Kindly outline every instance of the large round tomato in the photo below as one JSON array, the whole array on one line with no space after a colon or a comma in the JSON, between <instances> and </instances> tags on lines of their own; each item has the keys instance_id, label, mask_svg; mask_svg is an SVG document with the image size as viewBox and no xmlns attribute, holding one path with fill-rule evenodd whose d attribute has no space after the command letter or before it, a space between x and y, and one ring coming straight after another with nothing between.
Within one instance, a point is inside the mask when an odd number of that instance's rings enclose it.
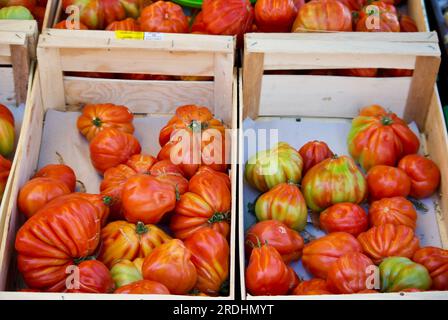
<instances>
[{"instance_id":1,"label":"large round tomato","mask_svg":"<svg viewBox=\"0 0 448 320\"><path fill-rule=\"evenodd\" d=\"M157 247L171 240L171 237L155 225L146 225L141 222L134 224L124 221L114 221L105 226L101 231L102 247L98 259L104 263L110 268L114 265L114 263L122 259L127 259L132 261L138 258L144 258L152 252Z\"/></svg>"},{"instance_id":2,"label":"large round tomato","mask_svg":"<svg viewBox=\"0 0 448 320\"><path fill-rule=\"evenodd\" d=\"M114 291L115 294L170 294L168 288L164 285L158 282L149 280L140 280L121 287Z\"/></svg>"},{"instance_id":3,"label":"large round tomato","mask_svg":"<svg viewBox=\"0 0 448 320\"><path fill-rule=\"evenodd\" d=\"M110 269L111 276L114 281L116 288L120 288L121 287L140 280L143 280L143 275L142 277L141 270L137 265L137 264L130 260L125 259L121 259L116 261Z\"/></svg>"},{"instance_id":4,"label":"large round tomato","mask_svg":"<svg viewBox=\"0 0 448 320\"><path fill-rule=\"evenodd\" d=\"M14 146L15 133L14 128L14 119L13 115L7 107L1 104L0 105L0 155L5 157L10 155L13 152Z\"/></svg>"},{"instance_id":5,"label":"large round tomato","mask_svg":"<svg viewBox=\"0 0 448 320\"><path fill-rule=\"evenodd\" d=\"M115 128L123 132L131 134L134 132L133 119L133 115L126 106L116 105L109 103L105 104L87 104L83 109L82 113L77 121L77 127L81 134L85 136L90 142L98 133L107 128Z\"/></svg>"},{"instance_id":6,"label":"large round tomato","mask_svg":"<svg viewBox=\"0 0 448 320\"><path fill-rule=\"evenodd\" d=\"M301 181L302 175L303 161L301 155L292 147L288 143L280 142L271 149L259 152L253 156L246 162L245 169L245 177L249 184L261 191L265 192L279 184L285 182L298 183Z\"/></svg>"},{"instance_id":7,"label":"large round tomato","mask_svg":"<svg viewBox=\"0 0 448 320\"><path fill-rule=\"evenodd\" d=\"M0 155L0 202L4 193L7 182L12 164L11 161L4 158Z\"/></svg>"},{"instance_id":8,"label":"large round tomato","mask_svg":"<svg viewBox=\"0 0 448 320\"><path fill-rule=\"evenodd\" d=\"M327 279L327 283L329 290L336 293L347 294L355 293L367 289L368 279L375 271L375 266L369 258L363 254L358 252L353 252L342 256L329 267Z\"/></svg>"},{"instance_id":9,"label":"large round tomato","mask_svg":"<svg viewBox=\"0 0 448 320\"><path fill-rule=\"evenodd\" d=\"M29 181L20 189L18 197L18 207L19 211L29 218L35 214L39 210L52 200L63 195L68 195L70 191L64 182L55 179L39 177L41 178L35 178Z\"/></svg>"},{"instance_id":10,"label":"large round tomato","mask_svg":"<svg viewBox=\"0 0 448 320\"><path fill-rule=\"evenodd\" d=\"M192 257L190 250L185 247L181 240L173 239L161 245L153 250L145 259L142 267L143 279L156 281L165 285L172 294L186 294L196 285L197 279L197 273L196 268L191 259Z\"/></svg>"},{"instance_id":11,"label":"large round tomato","mask_svg":"<svg viewBox=\"0 0 448 320\"><path fill-rule=\"evenodd\" d=\"M287 293L290 289L292 278L292 274L290 270L283 260L281 256L275 248L269 245L263 245L260 247L255 247L252 251L248 265L245 272L246 287L249 293L253 295L282 295Z\"/></svg>"},{"instance_id":12,"label":"large round tomato","mask_svg":"<svg viewBox=\"0 0 448 320\"><path fill-rule=\"evenodd\" d=\"M332 206L320 213L319 220L321 228L328 233L335 232L346 232L351 234L356 237L362 232L366 231L368 227L368 220L367 213L358 205L346 202L348 203L339 203Z\"/></svg>"},{"instance_id":13,"label":"large round tomato","mask_svg":"<svg viewBox=\"0 0 448 320\"><path fill-rule=\"evenodd\" d=\"M140 26L136 20L132 18L126 18L125 20L117 21L115 21L111 23L107 26L105 30L112 31L120 30L121 31L140 31Z\"/></svg>"},{"instance_id":14,"label":"large round tomato","mask_svg":"<svg viewBox=\"0 0 448 320\"><path fill-rule=\"evenodd\" d=\"M431 287L432 281L427 269L423 265L416 263L405 257L396 256L385 259L379 266L381 282L381 292L399 292L408 289L415 289L424 291L429 289Z\"/></svg>"},{"instance_id":15,"label":"large round tomato","mask_svg":"<svg viewBox=\"0 0 448 320\"><path fill-rule=\"evenodd\" d=\"M90 143L90 153L91 161L96 170L102 174L108 169L127 162L132 155L137 154L141 152L141 147L137 139L133 135L126 133L114 128L107 128L98 133Z\"/></svg>"},{"instance_id":16,"label":"large round tomato","mask_svg":"<svg viewBox=\"0 0 448 320\"><path fill-rule=\"evenodd\" d=\"M384 198L380 200L372 202L372 203L369 209L370 226L376 226L386 224L404 225L409 227L415 230L417 218L417 213L412 203L403 197L393 197L391 198Z\"/></svg>"},{"instance_id":17,"label":"large round tomato","mask_svg":"<svg viewBox=\"0 0 448 320\"><path fill-rule=\"evenodd\" d=\"M305 228L307 221L308 213L304 198L298 186L291 183L281 183L259 197L256 202L255 207L255 213L259 221L272 220L270 219L278 220L294 230L301 231Z\"/></svg>"},{"instance_id":18,"label":"large round tomato","mask_svg":"<svg viewBox=\"0 0 448 320\"><path fill-rule=\"evenodd\" d=\"M384 258L395 256L406 257L411 258L418 249L419 247L419 240L415 235L413 229L403 225L384 224L372 228L365 232L360 234L357 238L363 249L364 253L370 257L378 265Z\"/></svg>"},{"instance_id":19,"label":"large round tomato","mask_svg":"<svg viewBox=\"0 0 448 320\"><path fill-rule=\"evenodd\" d=\"M295 288L292 293L294 295L319 295L332 294L329 289L327 285L327 281L322 279L317 278L313 278L313 279L306 281L304 281L299 284Z\"/></svg>"},{"instance_id":20,"label":"large round tomato","mask_svg":"<svg viewBox=\"0 0 448 320\"><path fill-rule=\"evenodd\" d=\"M158 1L144 8L141 13L139 20L142 31L153 32L180 33L187 33L189 29L188 19L183 12L182 7L174 3L167 1Z\"/></svg>"},{"instance_id":21,"label":"large round tomato","mask_svg":"<svg viewBox=\"0 0 448 320\"><path fill-rule=\"evenodd\" d=\"M159 142L162 148L158 155L158 160L169 160L180 167L188 178L193 176L201 165L205 165L209 166L215 170L225 172L227 168L226 160L225 135L225 128L223 124L220 120L215 119L209 109L205 107L194 105L186 105L177 108L174 116L170 119L165 127L161 129L159 136Z\"/></svg>"},{"instance_id":22,"label":"large round tomato","mask_svg":"<svg viewBox=\"0 0 448 320\"><path fill-rule=\"evenodd\" d=\"M425 247L416 251L412 259L414 261L424 266L429 272L432 279L432 284L431 289L436 290L448 290L448 251L440 248L432 247Z\"/></svg>"},{"instance_id":23,"label":"large round tomato","mask_svg":"<svg viewBox=\"0 0 448 320\"><path fill-rule=\"evenodd\" d=\"M362 248L358 241L351 234L343 232L335 232L314 240L304 246L302 261L303 265L310 273L319 278L326 279L329 270L331 266L337 259L345 254L352 252L362 252Z\"/></svg>"},{"instance_id":24,"label":"large round tomato","mask_svg":"<svg viewBox=\"0 0 448 320\"><path fill-rule=\"evenodd\" d=\"M418 199L427 197L434 193L439 186L441 177L440 171L436 164L432 160L417 154L412 154L404 157L399 161L398 166L401 169L408 175L411 180L411 188L409 194L413 197Z\"/></svg>"},{"instance_id":25,"label":"large round tomato","mask_svg":"<svg viewBox=\"0 0 448 320\"><path fill-rule=\"evenodd\" d=\"M104 264L99 261L95 260L87 260L81 262L78 266L79 277L73 277L73 281L68 283L69 287L66 292L75 293L112 293L115 288L114 282L110 274L109 270Z\"/></svg>"},{"instance_id":26,"label":"large round tomato","mask_svg":"<svg viewBox=\"0 0 448 320\"><path fill-rule=\"evenodd\" d=\"M210 228L203 228L190 236L184 243L191 253L191 260L195 266L197 271L197 282L195 286L200 292L214 296L219 295L220 291L227 280L229 275L229 265L230 251L228 242L220 233Z\"/></svg>"},{"instance_id":27,"label":"large round tomato","mask_svg":"<svg viewBox=\"0 0 448 320\"><path fill-rule=\"evenodd\" d=\"M209 226L219 232L225 237L228 237L230 226L229 227L231 204L231 195L229 178L224 174L215 172L209 168L204 170L200 170L197 174L193 176L189 182L189 191L182 195L176 205L175 212L170 221L170 228L176 238L185 239L197 231L205 227Z\"/></svg>"},{"instance_id":28,"label":"large round tomato","mask_svg":"<svg viewBox=\"0 0 448 320\"><path fill-rule=\"evenodd\" d=\"M328 158L333 157L333 153L325 142L321 141L314 140L307 143L300 148L298 152L301 156L303 160L303 174L305 174L310 168Z\"/></svg>"},{"instance_id":29,"label":"large round tomato","mask_svg":"<svg viewBox=\"0 0 448 320\"><path fill-rule=\"evenodd\" d=\"M411 181L407 174L401 169L389 166L382 165L378 165L371 168L368 172L366 177L369 193L369 199L372 201L380 199L400 196L405 197L409 195L411 187Z\"/></svg>"},{"instance_id":30,"label":"large round tomato","mask_svg":"<svg viewBox=\"0 0 448 320\"><path fill-rule=\"evenodd\" d=\"M18 267L28 287L48 291L62 291L66 289L66 279L72 266L79 260L92 255L95 251L100 240L100 232L101 224L96 207L85 199L73 198L58 204L42 209L39 213L27 220L17 233L15 243L15 248L17 252Z\"/></svg>"},{"instance_id":31,"label":"large round tomato","mask_svg":"<svg viewBox=\"0 0 448 320\"><path fill-rule=\"evenodd\" d=\"M285 263L289 263L300 258L303 249L304 243L303 239L298 232L289 228L284 224L276 220L265 220L257 223L249 228L246 233L245 243L246 255L250 256L253 248L260 244L268 243L268 244L276 249L281 255Z\"/></svg>"},{"instance_id":32,"label":"large round tomato","mask_svg":"<svg viewBox=\"0 0 448 320\"><path fill-rule=\"evenodd\" d=\"M361 203L366 198L367 192L367 187L365 179L363 175L350 157L342 156L339 157L335 156L321 162L310 169L306 174L302 182L302 190L308 207L314 211L319 212L324 210L334 204L344 202Z\"/></svg>"},{"instance_id":33,"label":"large round tomato","mask_svg":"<svg viewBox=\"0 0 448 320\"><path fill-rule=\"evenodd\" d=\"M290 32L293 23L297 15L297 9L293 1L294 0L258 0L255 5L255 20L257 27L260 32Z\"/></svg>"},{"instance_id":34,"label":"large round tomato","mask_svg":"<svg viewBox=\"0 0 448 320\"><path fill-rule=\"evenodd\" d=\"M368 171L372 167L376 165L387 165L394 166L403 156L417 152L419 148L419 139L409 128L405 122L393 113L387 112L380 106L374 105L362 109L359 116L353 119L351 129L348 136L347 142L349 151L352 157L361 164L364 170Z\"/></svg>"},{"instance_id":35,"label":"large round tomato","mask_svg":"<svg viewBox=\"0 0 448 320\"><path fill-rule=\"evenodd\" d=\"M384 3L380 1L375 1L370 4L364 7L360 12L359 19L356 24L356 31L367 32L400 32L400 25L396 11L396 9L392 6Z\"/></svg>"},{"instance_id":36,"label":"large round tomato","mask_svg":"<svg viewBox=\"0 0 448 320\"><path fill-rule=\"evenodd\" d=\"M39 177L53 178L54 179L59 180L65 183L68 189L72 192L74 192L76 187L76 177L74 172L69 166L62 164L50 164L41 168L34 176L34 178Z\"/></svg>"},{"instance_id":37,"label":"large round tomato","mask_svg":"<svg viewBox=\"0 0 448 320\"><path fill-rule=\"evenodd\" d=\"M292 27L292 32L326 31L352 31L352 16L349 8L345 6L342 2L330 0L314 0L304 4L300 9Z\"/></svg>"}]
</instances>

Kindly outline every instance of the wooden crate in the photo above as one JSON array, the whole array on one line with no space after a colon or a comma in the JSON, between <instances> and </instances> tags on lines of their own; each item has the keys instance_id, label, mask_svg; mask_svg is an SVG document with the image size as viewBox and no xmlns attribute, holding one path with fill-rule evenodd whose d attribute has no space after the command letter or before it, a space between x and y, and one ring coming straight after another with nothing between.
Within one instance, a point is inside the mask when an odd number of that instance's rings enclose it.
<instances>
[{"instance_id":1,"label":"wooden crate","mask_svg":"<svg viewBox=\"0 0 448 320\"><path fill-rule=\"evenodd\" d=\"M74 33L66 40L53 35L59 30L47 30L40 38L37 52L39 63L30 99L27 103L23 133L20 137L16 169L10 195L11 199L16 199L19 189L33 174L36 168L40 150L45 112L51 109L66 111L79 110L81 105L86 103L107 102L126 105L135 113L153 116L172 114L178 106L188 103L206 105L231 128L237 128L237 97L236 74L233 66L234 60L234 37L214 37L199 35L168 35L161 41L114 40L114 32L93 31L80 38ZM10 280L15 278L17 272L14 266L14 242L16 231L20 226L22 218L17 210L16 201L11 201L6 212L4 232L0 250L0 290L4 290ZM130 73L146 73L214 76L214 81L145 81L63 77L63 71L88 71ZM2 291L0 298L21 299L27 298L32 299L200 299L200 297L180 296L158 296L94 295L47 293L25 293ZM230 295L219 299L230 299L234 298L235 261L236 188L232 188L232 213L230 243L231 248L230 279ZM236 186L236 143L233 143L231 153L231 175L232 185ZM154 137L156 145L159 137Z\"/></svg>"},{"instance_id":2,"label":"wooden crate","mask_svg":"<svg viewBox=\"0 0 448 320\"><path fill-rule=\"evenodd\" d=\"M423 134L422 144L431 158L441 168L442 178L440 193L440 209L437 220L443 247L448 249L448 168L446 160L448 153L448 141L445 123L435 83L440 60L440 52L436 33L409 33L404 41L401 34L355 33L320 34L283 34L279 35L259 34L246 34L243 68L243 74L240 80L240 127L243 128L242 120L248 117L255 119L282 117L311 118L352 118L356 116L360 108L372 104L382 104L407 120L414 120ZM414 69L413 77L397 78L367 78L331 76L264 74L265 70L293 70L347 68L397 68ZM419 299L448 298L448 292L424 292L411 294L395 293L358 295L298 296L284 296L268 297L272 299L393 299L400 298ZM239 201L239 242L242 297L249 299L267 299L246 294L244 273L245 267L244 240L244 206L242 190L240 186ZM241 133L240 138L239 160L241 164L239 174L239 183L241 187L244 182L244 137Z\"/></svg>"}]
</instances>

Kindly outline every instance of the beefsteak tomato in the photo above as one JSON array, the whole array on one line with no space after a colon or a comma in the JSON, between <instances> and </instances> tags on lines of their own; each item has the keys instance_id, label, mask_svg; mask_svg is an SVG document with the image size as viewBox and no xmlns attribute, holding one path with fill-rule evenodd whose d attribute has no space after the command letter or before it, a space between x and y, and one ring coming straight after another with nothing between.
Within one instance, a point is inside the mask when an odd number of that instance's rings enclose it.
<instances>
[{"instance_id":1,"label":"beefsteak tomato","mask_svg":"<svg viewBox=\"0 0 448 320\"><path fill-rule=\"evenodd\" d=\"M422 265L428 270L432 279L432 284L431 289L436 290L448 290L448 251L440 248L432 247L425 247L416 251L412 259L413 261Z\"/></svg>"},{"instance_id":2,"label":"beefsteak tomato","mask_svg":"<svg viewBox=\"0 0 448 320\"><path fill-rule=\"evenodd\" d=\"M362 232L366 231L368 227L368 219L367 214L361 206L355 204L346 202L347 203L339 203L332 206L320 213L319 220L321 228L328 233L335 232L346 232L351 234L356 237Z\"/></svg>"},{"instance_id":3,"label":"beefsteak tomato","mask_svg":"<svg viewBox=\"0 0 448 320\"><path fill-rule=\"evenodd\" d=\"M3 119L10 123L14 128L15 122L14 117L12 112L4 105L2 104L0 104L0 119Z\"/></svg>"},{"instance_id":4,"label":"beefsteak tomato","mask_svg":"<svg viewBox=\"0 0 448 320\"><path fill-rule=\"evenodd\" d=\"M326 159L334 156L333 153L325 142L321 141L314 140L307 143L300 148L298 152L301 156L303 160L303 174L305 174L310 168Z\"/></svg>"},{"instance_id":5,"label":"beefsteak tomato","mask_svg":"<svg viewBox=\"0 0 448 320\"><path fill-rule=\"evenodd\" d=\"M59 180L64 183L70 191L70 192L74 192L76 187L76 177L73 169L66 165L62 164L50 164L43 167L35 174L33 178L42 177L50 178L54 179Z\"/></svg>"},{"instance_id":6,"label":"beefsteak tomato","mask_svg":"<svg viewBox=\"0 0 448 320\"><path fill-rule=\"evenodd\" d=\"M114 291L115 294L170 294L170 293L167 287L159 282L147 280L140 280L121 287Z\"/></svg>"},{"instance_id":7,"label":"beefsteak tomato","mask_svg":"<svg viewBox=\"0 0 448 320\"><path fill-rule=\"evenodd\" d=\"M326 280L315 278L312 279L307 281L302 282L293 290L292 294L295 295L320 295L331 294L333 293L329 291Z\"/></svg>"},{"instance_id":8,"label":"beefsteak tomato","mask_svg":"<svg viewBox=\"0 0 448 320\"><path fill-rule=\"evenodd\" d=\"M398 168L382 165L378 165L373 167L368 171L366 180L369 192L369 200L374 201L380 199L394 197L406 197L409 195L411 188L411 180L406 173L406 172Z\"/></svg>"},{"instance_id":9,"label":"beefsteak tomato","mask_svg":"<svg viewBox=\"0 0 448 320\"><path fill-rule=\"evenodd\" d=\"M3 158L0 154L0 203L3 196L6 186L12 164L10 160Z\"/></svg>"},{"instance_id":10,"label":"beefsteak tomato","mask_svg":"<svg viewBox=\"0 0 448 320\"><path fill-rule=\"evenodd\" d=\"M400 25L397 14L396 9L392 6L380 1L375 1L370 4L364 7L359 13L359 19L356 24L356 31L367 32L400 32Z\"/></svg>"},{"instance_id":11,"label":"beefsteak tomato","mask_svg":"<svg viewBox=\"0 0 448 320\"><path fill-rule=\"evenodd\" d=\"M125 31L140 31L140 26L136 20L132 18L126 18L126 19L119 21L115 21L111 23L107 26L105 30L110 31L118 31L116 30Z\"/></svg>"},{"instance_id":12,"label":"beefsteak tomato","mask_svg":"<svg viewBox=\"0 0 448 320\"><path fill-rule=\"evenodd\" d=\"M367 2L367 0L337 0L340 2L344 4L345 6L349 8L351 12L358 11L362 9Z\"/></svg>"},{"instance_id":13,"label":"beefsteak tomato","mask_svg":"<svg viewBox=\"0 0 448 320\"><path fill-rule=\"evenodd\" d=\"M381 282L381 292L399 292L408 289L428 290L431 287L432 281L427 269L423 265L416 263L405 257L391 257L384 260L379 266Z\"/></svg>"},{"instance_id":14,"label":"beefsteak tomato","mask_svg":"<svg viewBox=\"0 0 448 320\"><path fill-rule=\"evenodd\" d=\"M86 260L78 264L79 280L77 280L77 277L73 277L73 281L71 283L67 283L67 292L72 293L112 293L115 288L114 282L110 274L109 270L104 264L99 261L95 260Z\"/></svg>"},{"instance_id":15,"label":"beefsteak tomato","mask_svg":"<svg viewBox=\"0 0 448 320\"><path fill-rule=\"evenodd\" d=\"M292 26L297 15L297 9L293 1L294 0L258 0L255 5L255 20L257 27L260 32L290 32Z\"/></svg>"},{"instance_id":16,"label":"beefsteak tomato","mask_svg":"<svg viewBox=\"0 0 448 320\"><path fill-rule=\"evenodd\" d=\"M372 203L369 209L370 226L377 226L387 224L404 225L409 227L415 230L417 218L417 213L412 203L403 197L393 197L391 198L384 198L380 200L372 202Z\"/></svg>"},{"instance_id":17,"label":"beefsteak tomato","mask_svg":"<svg viewBox=\"0 0 448 320\"><path fill-rule=\"evenodd\" d=\"M125 259L121 259L114 263L110 270L111 275L116 287L119 288L143 279L141 271L136 264L130 260Z\"/></svg>"},{"instance_id":18,"label":"beefsteak tomato","mask_svg":"<svg viewBox=\"0 0 448 320\"><path fill-rule=\"evenodd\" d=\"M158 1L144 8L141 13L139 20L142 31L153 32L178 33L187 33L189 30L189 25L188 20L183 11L181 6L172 2L166 1Z\"/></svg>"}]
</instances>

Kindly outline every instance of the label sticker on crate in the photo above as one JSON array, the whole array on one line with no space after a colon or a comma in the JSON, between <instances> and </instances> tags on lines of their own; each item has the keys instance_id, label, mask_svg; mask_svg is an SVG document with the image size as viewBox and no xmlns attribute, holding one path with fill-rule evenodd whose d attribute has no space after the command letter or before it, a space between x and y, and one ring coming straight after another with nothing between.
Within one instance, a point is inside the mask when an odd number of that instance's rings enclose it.
<instances>
[{"instance_id":1,"label":"label sticker on crate","mask_svg":"<svg viewBox=\"0 0 448 320\"><path fill-rule=\"evenodd\" d=\"M161 40L163 39L163 35L162 33L146 32L144 34L144 40Z\"/></svg>"},{"instance_id":2,"label":"label sticker on crate","mask_svg":"<svg viewBox=\"0 0 448 320\"><path fill-rule=\"evenodd\" d=\"M121 31L117 30L115 33L116 39L121 39L142 40L146 40L155 41L162 40L163 38L163 34L161 33L147 32L125 31Z\"/></svg>"}]
</instances>

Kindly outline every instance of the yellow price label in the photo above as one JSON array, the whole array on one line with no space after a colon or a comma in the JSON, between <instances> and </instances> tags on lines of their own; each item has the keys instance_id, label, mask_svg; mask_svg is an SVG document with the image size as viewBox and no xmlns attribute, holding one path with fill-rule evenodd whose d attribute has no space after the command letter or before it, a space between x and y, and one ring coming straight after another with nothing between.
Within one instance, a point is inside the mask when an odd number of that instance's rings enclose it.
<instances>
[{"instance_id":1,"label":"yellow price label","mask_svg":"<svg viewBox=\"0 0 448 320\"><path fill-rule=\"evenodd\" d=\"M128 31L124 31L116 30L115 33L116 39L128 39L139 40L143 40L144 38L144 32Z\"/></svg>"}]
</instances>

